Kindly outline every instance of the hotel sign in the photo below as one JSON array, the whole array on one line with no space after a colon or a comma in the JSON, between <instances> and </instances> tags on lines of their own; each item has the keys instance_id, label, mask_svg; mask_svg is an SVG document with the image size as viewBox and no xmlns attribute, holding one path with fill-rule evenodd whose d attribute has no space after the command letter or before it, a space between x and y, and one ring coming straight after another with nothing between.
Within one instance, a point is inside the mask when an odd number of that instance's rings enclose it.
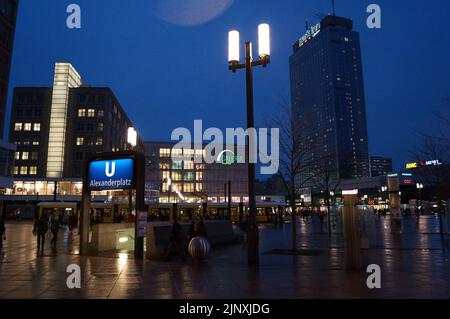
<instances>
[{"instance_id":1,"label":"hotel sign","mask_svg":"<svg viewBox=\"0 0 450 319\"><path fill-rule=\"evenodd\" d=\"M406 164L406 169L414 169L422 167L433 166L438 166L443 164L438 160L431 160L429 161L424 161L409 163Z\"/></svg>"},{"instance_id":2,"label":"hotel sign","mask_svg":"<svg viewBox=\"0 0 450 319\"><path fill-rule=\"evenodd\" d=\"M321 28L321 24L319 22L318 24L314 26L307 30L306 34L301 37L299 41L299 47L303 46L310 38L314 37L320 32Z\"/></svg>"},{"instance_id":3,"label":"hotel sign","mask_svg":"<svg viewBox=\"0 0 450 319\"><path fill-rule=\"evenodd\" d=\"M93 161L89 163L88 174L88 188L92 191L111 190L132 189L134 186L134 160L130 158L123 158L125 159L103 160Z\"/></svg>"}]
</instances>

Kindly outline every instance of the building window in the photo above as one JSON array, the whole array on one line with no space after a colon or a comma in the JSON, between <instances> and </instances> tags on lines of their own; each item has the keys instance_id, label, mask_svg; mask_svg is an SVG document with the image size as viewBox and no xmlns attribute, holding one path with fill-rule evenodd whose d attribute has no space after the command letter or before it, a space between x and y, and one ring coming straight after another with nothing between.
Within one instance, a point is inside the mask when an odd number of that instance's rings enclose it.
<instances>
[{"instance_id":1,"label":"building window","mask_svg":"<svg viewBox=\"0 0 450 319\"><path fill-rule=\"evenodd\" d=\"M34 160L38 160L38 152L32 152L31 155L31 160L36 161Z\"/></svg>"},{"instance_id":2,"label":"building window","mask_svg":"<svg viewBox=\"0 0 450 319\"><path fill-rule=\"evenodd\" d=\"M22 155L22 160L28 160L29 158L29 152L23 152Z\"/></svg>"},{"instance_id":3,"label":"building window","mask_svg":"<svg viewBox=\"0 0 450 319\"><path fill-rule=\"evenodd\" d=\"M160 157L170 157L170 149L169 149L163 148L165 149L160 149Z\"/></svg>"},{"instance_id":4,"label":"building window","mask_svg":"<svg viewBox=\"0 0 450 319\"><path fill-rule=\"evenodd\" d=\"M95 117L95 109L88 109L87 112L87 117Z\"/></svg>"},{"instance_id":5,"label":"building window","mask_svg":"<svg viewBox=\"0 0 450 319\"><path fill-rule=\"evenodd\" d=\"M28 171L28 167L26 166L21 166L20 169L20 175L27 175Z\"/></svg>"},{"instance_id":6,"label":"building window","mask_svg":"<svg viewBox=\"0 0 450 319\"><path fill-rule=\"evenodd\" d=\"M76 145L79 146L84 145L84 138L82 137L77 137L76 140Z\"/></svg>"},{"instance_id":7,"label":"building window","mask_svg":"<svg viewBox=\"0 0 450 319\"><path fill-rule=\"evenodd\" d=\"M40 131L41 127L41 124L39 123L34 123L33 128L34 131Z\"/></svg>"},{"instance_id":8,"label":"building window","mask_svg":"<svg viewBox=\"0 0 450 319\"><path fill-rule=\"evenodd\" d=\"M172 157L182 157L182 151L184 150L180 149L173 149L172 152Z\"/></svg>"},{"instance_id":9,"label":"building window","mask_svg":"<svg viewBox=\"0 0 450 319\"><path fill-rule=\"evenodd\" d=\"M32 145L38 146L40 143L38 139L34 139L32 143Z\"/></svg>"},{"instance_id":10,"label":"building window","mask_svg":"<svg viewBox=\"0 0 450 319\"><path fill-rule=\"evenodd\" d=\"M167 181L170 177L170 172L168 171L163 171L162 174L162 179L163 181Z\"/></svg>"},{"instance_id":11,"label":"building window","mask_svg":"<svg viewBox=\"0 0 450 319\"><path fill-rule=\"evenodd\" d=\"M76 160L83 160L83 153L81 152L76 152L75 157Z\"/></svg>"},{"instance_id":12,"label":"building window","mask_svg":"<svg viewBox=\"0 0 450 319\"><path fill-rule=\"evenodd\" d=\"M23 145L30 145L30 141L28 140L24 140L23 143Z\"/></svg>"},{"instance_id":13,"label":"building window","mask_svg":"<svg viewBox=\"0 0 450 319\"><path fill-rule=\"evenodd\" d=\"M104 110L103 109L99 109L97 113L98 115L98 117L104 117Z\"/></svg>"},{"instance_id":14,"label":"building window","mask_svg":"<svg viewBox=\"0 0 450 319\"><path fill-rule=\"evenodd\" d=\"M99 132L103 132L104 128L104 124L101 122L99 123L97 123L97 131Z\"/></svg>"},{"instance_id":15,"label":"building window","mask_svg":"<svg viewBox=\"0 0 450 319\"><path fill-rule=\"evenodd\" d=\"M14 158L16 159L14 160L19 160L20 158L20 152L15 152Z\"/></svg>"},{"instance_id":16,"label":"building window","mask_svg":"<svg viewBox=\"0 0 450 319\"><path fill-rule=\"evenodd\" d=\"M29 175L37 175L37 167L35 166L30 166L29 173Z\"/></svg>"},{"instance_id":17,"label":"building window","mask_svg":"<svg viewBox=\"0 0 450 319\"><path fill-rule=\"evenodd\" d=\"M196 176L195 180L198 181L203 181L203 172L196 172Z\"/></svg>"},{"instance_id":18,"label":"building window","mask_svg":"<svg viewBox=\"0 0 450 319\"><path fill-rule=\"evenodd\" d=\"M24 123L24 131L31 131L32 125L31 123Z\"/></svg>"},{"instance_id":19,"label":"building window","mask_svg":"<svg viewBox=\"0 0 450 319\"><path fill-rule=\"evenodd\" d=\"M13 175L18 175L19 173L19 167L18 166L14 166L13 171Z\"/></svg>"},{"instance_id":20,"label":"building window","mask_svg":"<svg viewBox=\"0 0 450 319\"><path fill-rule=\"evenodd\" d=\"M194 184L192 183L187 183L183 185L183 191L186 192L193 192L195 188L194 189Z\"/></svg>"},{"instance_id":21,"label":"building window","mask_svg":"<svg viewBox=\"0 0 450 319\"><path fill-rule=\"evenodd\" d=\"M194 181L194 172L187 172L185 173L184 174L184 181Z\"/></svg>"},{"instance_id":22,"label":"building window","mask_svg":"<svg viewBox=\"0 0 450 319\"><path fill-rule=\"evenodd\" d=\"M78 117L85 117L86 115L86 109L82 108L84 109L78 109Z\"/></svg>"},{"instance_id":23,"label":"building window","mask_svg":"<svg viewBox=\"0 0 450 319\"><path fill-rule=\"evenodd\" d=\"M172 162L172 169L177 170L183 169L182 168L182 161L180 160L176 160Z\"/></svg>"},{"instance_id":24,"label":"building window","mask_svg":"<svg viewBox=\"0 0 450 319\"><path fill-rule=\"evenodd\" d=\"M23 124L21 123L15 123L14 128L15 131L21 131L23 126Z\"/></svg>"},{"instance_id":25,"label":"building window","mask_svg":"<svg viewBox=\"0 0 450 319\"><path fill-rule=\"evenodd\" d=\"M103 145L103 138L101 137L97 137L96 141L96 145L99 146Z\"/></svg>"},{"instance_id":26,"label":"building window","mask_svg":"<svg viewBox=\"0 0 450 319\"><path fill-rule=\"evenodd\" d=\"M160 169L168 169L166 170L170 169L170 165L167 163L160 163L159 166Z\"/></svg>"},{"instance_id":27,"label":"building window","mask_svg":"<svg viewBox=\"0 0 450 319\"><path fill-rule=\"evenodd\" d=\"M187 170L193 170L194 168L194 162L192 161L184 161L184 169Z\"/></svg>"},{"instance_id":28,"label":"building window","mask_svg":"<svg viewBox=\"0 0 450 319\"><path fill-rule=\"evenodd\" d=\"M203 185L201 183L197 183L196 186L196 191L199 192L203 191Z\"/></svg>"},{"instance_id":29,"label":"building window","mask_svg":"<svg viewBox=\"0 0 450 319\"><path fill-rule=\"evenodd\" d=\"M182 176L180 172L172 172L172 177L171 177L173 181L180 181L182 180Z\"/></svg>"}]
</instances>

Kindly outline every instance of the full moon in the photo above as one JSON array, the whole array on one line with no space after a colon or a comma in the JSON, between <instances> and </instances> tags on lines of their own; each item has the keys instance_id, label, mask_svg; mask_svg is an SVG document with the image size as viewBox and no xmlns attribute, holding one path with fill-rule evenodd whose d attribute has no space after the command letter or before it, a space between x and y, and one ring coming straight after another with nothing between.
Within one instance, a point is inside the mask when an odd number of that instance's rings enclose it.
<instances>
[{"instance_id":1,"label":"full moon","mask_svg":"<svg viewBox=\"0 0 450 319\"><path fill-rule=\"evenodd\" d=\"M210 21L224 13L232 4L235 0L157 0L155 11L155 14L164 21L177 25L184 26L194 26L203 24Z\"/></svg>"}]
</instances>

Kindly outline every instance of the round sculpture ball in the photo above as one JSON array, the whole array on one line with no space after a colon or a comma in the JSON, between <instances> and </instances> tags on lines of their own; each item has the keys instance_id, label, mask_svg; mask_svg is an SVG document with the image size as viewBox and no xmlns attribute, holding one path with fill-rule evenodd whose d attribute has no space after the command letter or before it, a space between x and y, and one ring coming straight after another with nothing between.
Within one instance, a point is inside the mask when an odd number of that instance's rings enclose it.
<instances>
[{"instance_id":1,"label":"round sculpture ball","mask_svg":"<svg viewBox=\"0 0 450 319\"><path fill-rule=\"evenodd\" d=\"M204 259L209 255L210 249L210 244L206 238L202 237L193 237L189 243L188 250L191 257L196 260L200 260Z\"/></svg>"}]
</instances>

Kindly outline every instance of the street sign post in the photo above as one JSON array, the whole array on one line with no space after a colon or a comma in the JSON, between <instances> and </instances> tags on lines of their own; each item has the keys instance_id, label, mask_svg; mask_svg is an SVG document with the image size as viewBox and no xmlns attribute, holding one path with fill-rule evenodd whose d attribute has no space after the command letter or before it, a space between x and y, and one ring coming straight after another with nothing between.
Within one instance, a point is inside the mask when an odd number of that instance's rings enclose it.
<instances>
[{"instance_id":1,"label":"street sign post","mask_svg":"<svg viewBox=\"0 0 450 319\"><path fill-rule=\"evenodd\" d=\"M147 214L145 210L144 196L145 186L145 160L143 154L135 151L125 151L127 152L106 153L94 155L85 162L85 167L83 181L82 208L80 222L80 250L81 254L87 254L89 239L91 192L106 190L110 191L119 190L135 190L135 194L136 198L135 203L135 211L140 213L135 217L135 258L143 259L144 253L143 239L146 235L146 224L144 236L144 220L143 213L145 213L145 224L147 220Z\"/></svg>"}]
</instances>

